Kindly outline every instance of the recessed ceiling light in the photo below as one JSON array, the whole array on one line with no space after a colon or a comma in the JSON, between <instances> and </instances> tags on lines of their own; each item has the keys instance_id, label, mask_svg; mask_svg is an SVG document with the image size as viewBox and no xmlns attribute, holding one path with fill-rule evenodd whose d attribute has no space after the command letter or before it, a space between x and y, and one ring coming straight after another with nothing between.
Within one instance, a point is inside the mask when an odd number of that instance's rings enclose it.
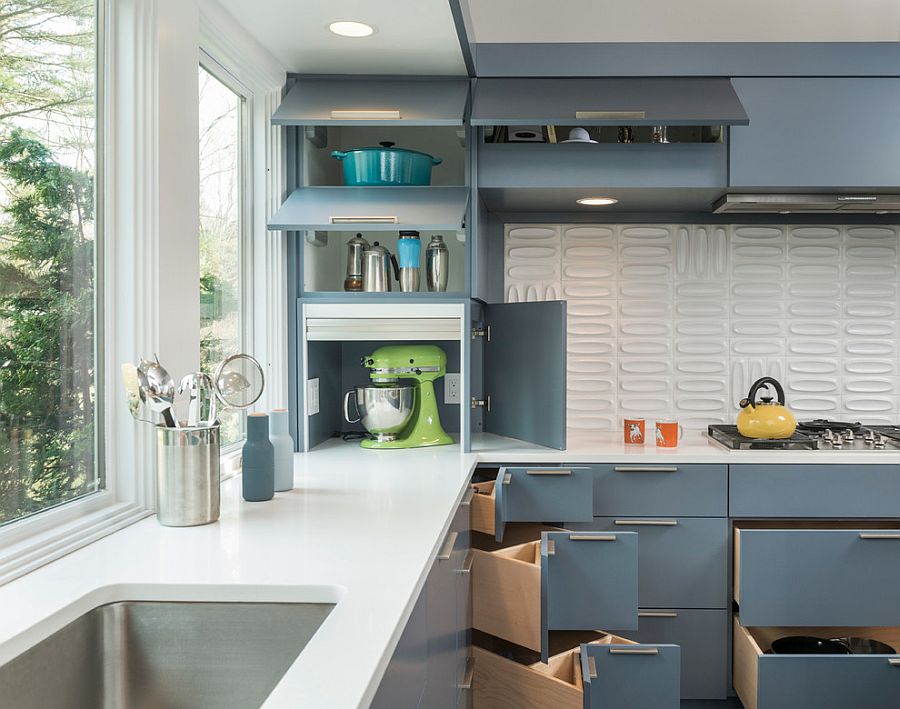
<instances>
[{"instance_id":1,"label":"recessed ceiling light","mask_svg":"<svg viewBox=\"0 0 900 709\"><path fill-rule=\"evenodd\" d=\"M584 197L576 200L576 203L587 206L609 206L618 203L617 199L609 197Z\"/></svg>"},{"instance_id":2,"label":"recessed ceiling light","mask_svg":"<svg viewBox=\"0 0 900 709\"><path fill-rule=\"evenodd\" d=\"M366 37L372 35L375 30L372 26L361 22L351 21L334 21L327 27L331 32L339 36L357 38Z\"/></svg>"}]
</instances>

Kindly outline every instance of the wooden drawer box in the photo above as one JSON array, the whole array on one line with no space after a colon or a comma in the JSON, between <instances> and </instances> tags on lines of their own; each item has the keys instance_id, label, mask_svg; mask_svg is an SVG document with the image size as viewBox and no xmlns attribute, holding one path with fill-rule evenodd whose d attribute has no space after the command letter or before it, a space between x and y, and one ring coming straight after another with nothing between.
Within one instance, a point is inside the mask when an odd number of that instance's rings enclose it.
<instances>
[{"instance_id":1,"label":"wooden drawer box","mask_svg":"<svg viewBox=\"0 0 900 709\"><path fill-rule=\"evenodd\" d=\"M494 551L473 550L472 583L473 628L541 653L544 658L548 656L549 632L559 630L589 630L614 627L626 630L637 628L637 534L633 532L601 533L556 531L543 531L538 540Z\"/></svg>"},{"instance_id":2,"label":"wooden drawer box","mask_svg":"<svg viewBox=\"0 0 900 709\"><path fill-rule=\"evenodd\" d=\"M900 628L844 627L745 627L736 614L733 621L733 679L735 690L746 709L889 709L900 705L900 655L780 655L768 654L772 640L789 635L808 635L825 638L860 636L880 640L898 649L900 645Z\"/></svg>"},{"instance_id":3,"label":"wooden drawer box","mask_svg":"<svg viewBox=\"0 0 900 709\"><path fill-rule=\"evenodd\" d=\"M680 655L678 646L660 645L640 645L619 636L603 635L587 643L578 644L550 657L548 663L517 661L478 646L473 648L474 664L473 696L475 709L622 709L679 709L679 673Z\"/></svg>"},{"instance_id":4,"label":"wooden drawer box","mask_svg":"<svg viewBox=\"0 0 900 709\"><path fill-rule=\"evenodd\" d=\"M813 524L811 528L781 528L775 529L736 527L734 533L734 597L739 606L743 623L748 626L900 626L900 604L895 596L900 584L900 529L883 528L893 523L847 528L859 522Z\"/></svg>"}]
</instances>

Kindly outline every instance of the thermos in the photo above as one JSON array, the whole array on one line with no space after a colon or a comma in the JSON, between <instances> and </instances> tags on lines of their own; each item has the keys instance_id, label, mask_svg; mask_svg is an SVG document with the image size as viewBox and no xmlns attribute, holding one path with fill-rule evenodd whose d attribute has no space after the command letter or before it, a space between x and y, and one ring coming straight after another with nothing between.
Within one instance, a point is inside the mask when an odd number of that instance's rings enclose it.
<instances>
[{"instance_id":1,"label":"thermos","mask_svg":"<svg viewBox=\"0 0 900 709\"><path fill-rule=\"evenodd\" d=\"M419 231L400 231L399 236L398 248L399 264L399 278L401 290L405 292L418 292L420 279L421 245Z\"/></svg>"},{"instance_id":2,"label":"thermos","mask_svg":"<svg viewBox=\"0 0 900 709\"><path fill-rule=\"evenodd\" d=\"M429 292L443 292L447 290L449 271L449 251L441 235L434 235L426 250L426 284Z\"/></svg>"},{"instance_id":3,"label":"thermos","mask_svg":"<svg viewBox=\"0 0 900 709\"><path fill-rule=\"evenodd\" d=\"M245 501L264 501L271 500L274 496L274 448L269 439L269 420L267 415L263 413L248 414L247 421L247 438L242 450L242 494Z\"/></svg>"},{"instance_id":4,"label":"thermos","mask_svg":"<svg viewBox=\"0 0 900 709\"><path fill-rule=\"evenodd\" d=\"M288 491L293 489L293 461L294 445L288 429L288 409L274 409L270 414L270 427L269 438L274 450L274 488L276 492Z\"/></svg>"},{"instance_id":5,"label":"thermos","mask_svg":"<svg viewBox=\"0 0 900 709\"><path fill-rule=\"evenodd\" d=\"M370 246L368 242L363 238L361 234L357 233L356 236L347 242L347 256L346 275L344 283L344 291L363 291L363 258L364 250Z\"/></svg>"},{"instance_id":6,"label":"thermos","mask_svg":"<svg viewBox=\"0 0 900 709\"><path fill-rule=\"evenodd\" d=\"M363 290L367 292L391 292L391 267L393 267L394 275L399 282L400 278L399 268L395 257L384 247L376 241L372 246L366 248L363 252Z\"/></svg>"}]
</instances>

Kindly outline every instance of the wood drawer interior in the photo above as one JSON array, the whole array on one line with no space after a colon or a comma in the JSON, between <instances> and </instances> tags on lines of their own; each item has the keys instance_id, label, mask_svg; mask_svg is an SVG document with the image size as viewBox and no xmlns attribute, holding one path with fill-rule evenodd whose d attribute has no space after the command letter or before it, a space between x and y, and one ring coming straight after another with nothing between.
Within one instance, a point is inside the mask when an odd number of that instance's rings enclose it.
<instances>
[{"instance_id":1,"label":"wood drawer interior","mask_svg":"<svg viewBox=\"0 0 900 709\"><path fill-rule=\"evenodd\" d=\"M755 627L747 628L741 625L739 615L733 615L733 682L735 690L746 709L757 709L759 685L759 659L770 651L772 642L778 638L793 635L813 636L828 639L847 637L865 637L885 642L900 653L900 627ZM794 655L782 655L786 658L801 657Z\"/></svg>"},{"instance_id":2,"label":"wood drawer interior","mask_svg":"<svg viewBox=\"0 0 900 709\"><path fill-rule=\"evenodd\" d=\"M494 536L495 532L496 512L495 480L473 483L471 487L475 492L471 502L471 530Z\"/></svg>"}]
</instances>

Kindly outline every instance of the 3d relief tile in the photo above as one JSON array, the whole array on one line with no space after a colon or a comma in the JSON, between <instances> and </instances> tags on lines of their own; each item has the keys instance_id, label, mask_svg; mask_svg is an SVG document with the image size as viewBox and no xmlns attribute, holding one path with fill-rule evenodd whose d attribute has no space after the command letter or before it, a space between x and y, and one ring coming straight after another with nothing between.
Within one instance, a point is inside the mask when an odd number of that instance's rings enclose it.
<instances>
[{"instance_id":1,"label":"3d relief tile","mask_svg":"<svg viewBox=\"0 0 900 709\"><path fill-rule=\"evenodd\" d=\"M840 360L836 358L810 358L806 359L793 357L787 360L787 371L791 377L794 375L805 375L818 378L826 377L827 374L829 378L840 373L841 369Z\"/></svg>"},{"instance_id":2,"label":"3d relief tile","mask_svg":"<svg viewBox=\"0 0 900 709\"><path fill-rule=\"evenodd\" d=\"M898 361L891 359L879 359L871 358L869 359L845 359L843 362L843 371L849 374L859 375L863 376L870 375L892 375L898 373Z\"/></svg>"},{"instance_id":3,"label":"3d relief tile","mask_svg":"<svg viewBox=\"0 0 900 709\"><path fill-rule=\"evenodd\" d=\"M840 279L842 273L840 264L836 263L825 264L821 263L790 263L787 268L786 275L787 279L792 283L807 281L812 281L816 283L829 282L833 282Z\"/></svg>"},{"instance_id":4,"label":"3d relief tile","mask_svg":"<svg viewBox=\"0 0 900 709\"><path fill-rule=\"evenodd\" d=\"M841 322L838 320L790 320L786 321L789 335L801 338L809 338L813 337L824 338L836 338L840 336L841 332Z\"/></svg>"}]
</instances>

